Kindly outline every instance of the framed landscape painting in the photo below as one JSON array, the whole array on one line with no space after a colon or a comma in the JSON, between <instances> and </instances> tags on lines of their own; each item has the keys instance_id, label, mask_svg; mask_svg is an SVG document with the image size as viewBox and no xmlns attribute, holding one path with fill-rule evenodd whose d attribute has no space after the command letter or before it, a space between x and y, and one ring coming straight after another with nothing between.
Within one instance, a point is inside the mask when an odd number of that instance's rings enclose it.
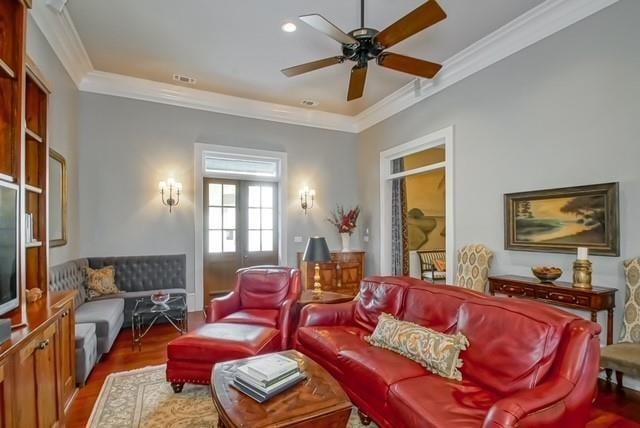
<instances>
[{"instance_id":1,"label":"framed landscape painting","mask_svg":"<svg viewBox=\"0 0 640 428\"><path fill-rule=\"evenodd\" d=\"M577 247L588 247L593 255L619 256L619 234L618 183L602 184L507 194L504 196L505 210L505 249L509 250L572 253L576 252Z\"/></svg>"}]
</instances>

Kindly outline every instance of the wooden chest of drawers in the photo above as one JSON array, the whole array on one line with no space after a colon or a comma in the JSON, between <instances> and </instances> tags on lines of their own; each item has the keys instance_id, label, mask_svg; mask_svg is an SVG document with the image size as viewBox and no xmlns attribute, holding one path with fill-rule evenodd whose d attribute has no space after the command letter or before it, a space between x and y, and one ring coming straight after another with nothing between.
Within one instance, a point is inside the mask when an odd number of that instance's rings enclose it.
<instances>
[{"instance_id":1,"label":"wooden chest of drawers","mask_svg":"<svg viewBox=\"0 0 640 428\"><path fill-rule=\"evenodd\" d=\"M354 251L352 252L332 252L331 257L332 261L328 263L324 263L320 264L320 281L323 290L354 296L358 293L361 281L364 275L365 263L365 252ZM301 261L303 253L298 253L298 265L301 271L303 289L313 289L314 264Z\"/></svg>"}]
</instances>

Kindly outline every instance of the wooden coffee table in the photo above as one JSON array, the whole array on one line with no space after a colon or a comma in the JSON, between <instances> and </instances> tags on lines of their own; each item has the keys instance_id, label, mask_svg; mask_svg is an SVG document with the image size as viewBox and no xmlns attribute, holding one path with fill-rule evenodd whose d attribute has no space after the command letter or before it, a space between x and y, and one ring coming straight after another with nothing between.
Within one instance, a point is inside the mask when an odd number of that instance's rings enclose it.
<instances>
[{"instance_id":1,"label":"wooden coffee table","mask_svg":"<svg viewBox=\"0 0 640 428\"><path fill-rule=\"evenodd\" d=\"M237 367L255 357L216 364L212 372L211 388L213 400L219 416L218 428L232 428L249 427L253 428L272 427L303 427L342 428L346 427L352 408L351 402L339 384L326 370L309 358L293 349L279 353L285 356L297 360L301 369L307 376L306 380L264 403L260 404L230 386Z\"/></svg>"}]
</instances>

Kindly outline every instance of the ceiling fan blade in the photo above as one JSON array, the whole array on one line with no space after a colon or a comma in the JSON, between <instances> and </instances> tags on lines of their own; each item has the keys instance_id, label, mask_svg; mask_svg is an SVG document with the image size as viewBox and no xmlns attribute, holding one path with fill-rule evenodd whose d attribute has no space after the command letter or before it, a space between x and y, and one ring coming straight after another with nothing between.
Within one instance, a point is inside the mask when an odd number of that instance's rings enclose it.
<instances>
[{"instance_id":1,"label":"ceiling fan blade","mask_svg":"<svg viewBox=\"0 0 640 428\"><path fill-rule=\"evenodd\" d=\"M384 52L378 57L377 62L380 66L402 72L429 79L433 78L438 73L442 67L442 65L398 54Z\"/></svg>"},{"instance_id":2,"label":"ceiling fan blade","mask_svg":"<svg viewBox=\"0 0 640 428\"><path fill-rule=\"evenodd\" d=\"M379 43L386 48L390 47L398 43L446 18L447 15L437 2L436 0L429 0L429 1L411 12L382 31L375 36L375 41Z\"/></svg>"},{"instance_id":3,"label":"ceiling fan blade","mask_svg":"<svg viewBox=\"0 0 640 428\"><path fill-rule=\"evenodd\" d=\"M354 38L344 32L332 23L322 16L318 14L302 15L298 18L315 29L327 35L342 44L353 45L359 45L359 42Z\"/></svg>"},{"instance_id":4,"label":"ceiling fan blade","mask_svg":"<svg viewBox=\"0 0 640 428\"><path fill-rule=\"evenodd\" d=\"M340 56L335 56L295 66L291 67L281 70L282 73L288 77L292 77L309 72L344 62L344 57Z\"/></svg>"},{"instance_id":5,"label":"ceiling fan blade","mask_svg":"<svg viewBox=\"0 0 640 428\"><path fill-rule=\"evenodd\" d=\"M367 65L365 64L363 65L357 65L352 68L351 73L348 92L347 100L350 101L363 97L365 85L367 73Z\"/></svg>"}]
</instances>

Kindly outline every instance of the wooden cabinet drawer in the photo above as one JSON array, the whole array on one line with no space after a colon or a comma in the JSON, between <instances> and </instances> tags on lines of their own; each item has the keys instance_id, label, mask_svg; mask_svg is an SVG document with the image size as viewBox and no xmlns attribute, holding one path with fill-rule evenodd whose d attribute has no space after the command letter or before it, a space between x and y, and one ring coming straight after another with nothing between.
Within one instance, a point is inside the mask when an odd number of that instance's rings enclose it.
<instances>
[{"instance_id":1,"label":"wooden cabinet drawer","mask_svg":"<svg viewBox=\"0 0 640 428\"><path fill-rule=\"evenodd\" d=\"M512 296L526 296L531 294L527 287L518 284L502 283L492 283L492 285L494 292L506 294Z\"/></svg>"}]
</instances>

